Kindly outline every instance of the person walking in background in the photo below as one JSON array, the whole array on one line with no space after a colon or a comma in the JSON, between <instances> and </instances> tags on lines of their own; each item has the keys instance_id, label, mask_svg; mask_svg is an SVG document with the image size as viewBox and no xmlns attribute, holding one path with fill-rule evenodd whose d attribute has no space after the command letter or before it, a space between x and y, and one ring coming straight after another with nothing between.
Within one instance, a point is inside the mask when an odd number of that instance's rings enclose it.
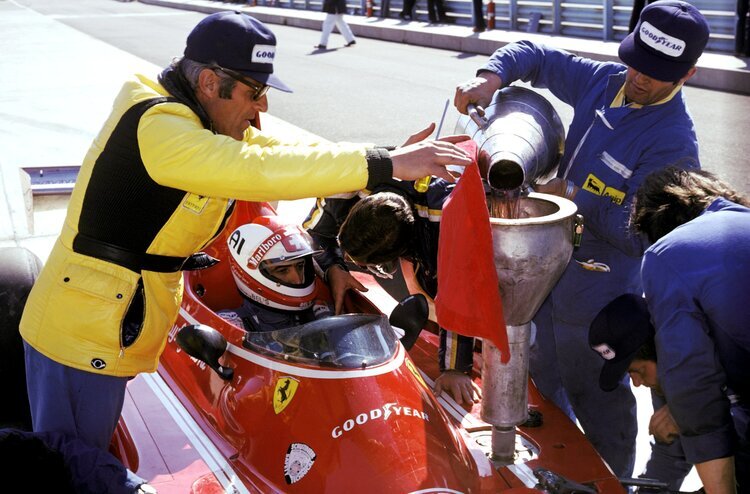
<instances>
[{"instance_id":1,"label":"person walking in background","mask_svg":"<svg viewBox=\"0 0 750 494\"><path fill-rule=\"evenodd\" d=\"M631 33L635 30L639 20L641 12L646 5L650 4L654 0L634 0L633 6L629 23L629 27L628 32Z\"/></svg>"},{"instance_id":2,"label":"person walking in background","mask_svg":"<svg viewBox=\"0 0 750 494\"><path fill-rule=\"evenodd\" d=\"M346 42L345 47L350 47L356 44L355 38L350 28L344 19L344 14L346 11L346 0L324 0L323 5L323 11L327 14L323 22L321 36L319 44L315 46L316 49L323 50L327 49L328 39L335 24L340 34L344 37Z\"/></svg>"},{"instance_id":3,"label":"person walking in background","mask_svg":"<svg viewBox=\"0 0 750 494\"><path fill-rule=\"evenodd\" d=\"M400 19L411 21L412 19L412 14L416 0L404 0L403 5L402 11L398 14Z\"/></svg>"},{"instance_id":4,"label":"person walking in background","mask_svg":"<svg viewBox=\"0 0 750 494\"><path fill-rule=\"evenodd\" d=\"M472 0L472 14L474 26L472 31L477 33L485 31L486 27L484 18L483 7L483 0Z\"/></svg>"},{"instance_id":5,"label":"person walking in background","mask_svg":"<svg viewBox=\"0 0 750 494\"><path fill-rule=\"evenodd\" d=\"M736 10L737 18L735 34L735 54L739 56L750 56L750 29L748 29L748 13L750 9L750 0L737 0L736 5Z\"/></svg>"},{"instance_id":6,"label":"person walking in background","mask_svg":"<svg viewBox=\"0 0 750 494\"><path fill-rule=\"evenodd\" d=\"M572 418L577 418L592 444L618 476L630 476L634 466L637 428L636 403L628 382L606 395L596 384L603 362L590 352L586 336L592 320L606 304L623 293L642 293L638 266L647 243L626 229L633 194L648 173L679 161L698 167L698 141L681 89L684 83L696 73L695 65L707 43L710 32L705 17L689 3L675 0L661 0L644 7L636 30L621 42L618 54L623 63L598 62L529 41L511 43L498 50L485 65L478 69L476 77L458 86L454 100L458 111L466 115L468 103L475 103L482 113L496 91L519 79L546 88L574 109L557 178L535 187L536 191L566 197L574 202L587 221L583 239L555 287L534 317L538 335L530 351L530 372L539 390ZM656 42L654 33L669 39L670 43Z\"/></svg>"},{"instance_id":7,"label":"person walking in background","mask_svg":"<svg viewBox=\"0 0 750 494\"><path fill-rule=\"evenodd\" d=\"M447 16L445 8L442 0L427 0L428 15L430 23L432 24L440 22L441 23L447 23L449 20Z\"/></svg>"}]
</instances>

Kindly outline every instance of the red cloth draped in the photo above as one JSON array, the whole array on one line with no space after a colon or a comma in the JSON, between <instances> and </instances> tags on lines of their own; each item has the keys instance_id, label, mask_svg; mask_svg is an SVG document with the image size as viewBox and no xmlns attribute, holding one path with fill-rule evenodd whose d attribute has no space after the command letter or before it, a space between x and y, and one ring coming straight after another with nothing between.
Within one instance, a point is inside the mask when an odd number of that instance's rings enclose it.
<instances>
[{"instance_id":1,"label":"red cloth draped","mask_svg":"<svg viewBox=\"0 0 750 494\"><path fill-rule=\"evenodd\" d=\"M456 187L443 206L438 251L438 293L435 301L438 323L442 328L467 336L491 340L501 353L501 361L506 364L510 355L493 253L491 228L484 190L476 163L478 150L475 141L468 140L457 144L475 157L475 162L466 168Z\"/></svg>"}]
</instances>

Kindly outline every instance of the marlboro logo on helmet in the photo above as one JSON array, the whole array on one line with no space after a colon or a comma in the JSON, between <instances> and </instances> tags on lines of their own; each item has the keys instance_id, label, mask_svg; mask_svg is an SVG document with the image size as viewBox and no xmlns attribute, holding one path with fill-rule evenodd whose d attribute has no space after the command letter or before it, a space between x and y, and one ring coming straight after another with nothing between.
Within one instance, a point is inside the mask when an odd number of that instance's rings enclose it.
<instances>
[{"instance_id":1,"label":"marlboro logo on helmet","mask_svg":"<svg viewBox=\"0 0 750 494\"><path fill-rule=\"evenodd\" d=\"M707 21L700 11L690 4L679 0L661 0L650 4L644 8L634 32L628 35L620 45L618 55L623 62L634 69L654 79L665 82L679 81L694 66L708 42L709 32Z\"/></svg>"}]
</instances>

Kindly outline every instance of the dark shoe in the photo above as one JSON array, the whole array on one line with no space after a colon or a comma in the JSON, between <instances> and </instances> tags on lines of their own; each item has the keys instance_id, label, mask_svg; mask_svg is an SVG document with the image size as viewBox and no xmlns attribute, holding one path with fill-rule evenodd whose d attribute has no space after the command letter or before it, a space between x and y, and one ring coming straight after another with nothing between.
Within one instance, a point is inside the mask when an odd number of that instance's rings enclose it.
<instances>
[{"instance_id":1,"label":"dark shoe","mask_svg":"<svg viewBox=\"0 0 750 494\"><path fill-rule=\"evenodd\" d=\"M483 27L475 27L471 30L475 33L485 32L485 28Z\"/></svg>"},{"instance_id":2,"label":"dark shoe","mask_svg":"<svg viewBox=\"0 0 750 494\"><path fill-rule=\"evenodd\" d=\"M350 47L356 44L356 40L352 40L351 42L345 44L345 47Z\"/></svg>"},{"instance_id":3,"label":"dark shoe","mask_svg":"<svg viewBox=\"0 0 750 494\"><path fill-rule=\"evenodd\" d=\"M326 45L318 44L319 45L315 45L314 48L320 50L326 50L327 48L327 46Z\"/></svg>"},{"instance_id":4,"label":"dark shoe","mask_svg":"<svg viewBox=\"0 0 750 494\"><path fill-rule=\"evenodd\" d=\"M412 19L411 15L406 14L402 12L398 14L398 17L406 21L411 21Z\"/></svg>"}]
</instances>

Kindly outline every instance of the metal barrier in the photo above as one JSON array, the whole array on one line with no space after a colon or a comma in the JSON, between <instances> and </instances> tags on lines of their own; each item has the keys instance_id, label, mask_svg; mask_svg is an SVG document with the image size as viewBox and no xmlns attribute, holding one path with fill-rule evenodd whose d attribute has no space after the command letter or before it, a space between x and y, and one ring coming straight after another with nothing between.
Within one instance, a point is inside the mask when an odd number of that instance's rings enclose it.
<instances>
[{"instance_id":1,"label":"metal barrier","mask_svg":"<svg viewBox=\"0 0 750 494\"><path fill-rule=\"evenodd\" d=\"M595 39L603 41L621 41L628 33L628 26L633 4L632 0L495 0L495 29L530 32ZM701 10L708 20L711 33L707 49L711 51L734 52L735 0L690 0L692 4ZM348 13L352 15L366 15L369 10L374 17L397 18L403 7L403 0L347 0ZM449 18L454 24L472 26L472 0L443 0ZM257 4L306 10L322 10L322 0L256 0ZM428 22L426 0L417 0L413 15L414 20ZM486 18L488 0L484 0Z\"/></svg>"}]
</instances>

